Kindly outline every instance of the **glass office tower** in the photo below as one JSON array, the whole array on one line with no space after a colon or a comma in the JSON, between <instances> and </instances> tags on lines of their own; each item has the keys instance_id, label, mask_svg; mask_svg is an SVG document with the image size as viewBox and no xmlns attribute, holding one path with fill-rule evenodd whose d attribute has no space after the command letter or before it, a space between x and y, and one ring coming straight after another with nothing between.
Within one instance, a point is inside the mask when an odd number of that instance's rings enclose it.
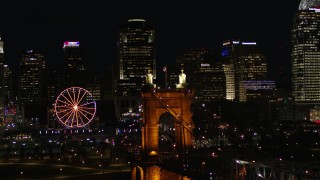
<instances>
[{"instance_id":1,"label":"glass office tower","mask_svg":"<svg viewBox=\"0 0 320 180\"><path fill-rule=\"evenodd\" d=\"M302 0L299 7L299 10L295 16L294 20L294 24L292 30L292 50L291 54L292 62L292 93L294 98L297 103L307 104L320 103L320 48L320 7L319 9L320 1L318 0L310 1Z\"/></svg>"}]
</instances>

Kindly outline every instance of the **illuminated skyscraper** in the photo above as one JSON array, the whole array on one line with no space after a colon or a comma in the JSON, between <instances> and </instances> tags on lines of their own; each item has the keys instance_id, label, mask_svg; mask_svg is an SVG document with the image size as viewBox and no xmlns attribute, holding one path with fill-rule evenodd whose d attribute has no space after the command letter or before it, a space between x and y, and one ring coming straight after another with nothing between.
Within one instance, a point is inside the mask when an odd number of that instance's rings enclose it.
<instances>
[{"instance_id":1,"label":"illuminated skyscraper","mask_svg":"<svg viewBox=\"0 0 320 180\"><path fill-rule=\"evenodd\" d=\"M295 16L294 20L294 24L292 30L292 50L291 54L292 64L292 93L295 100L298 104L308 104L320 103L320 36L320 0L302 0L299 6L299 10Z\"/></svg>"},{"instance_id":2,"label":"illuminated skyscraper","mask_svg":"<svg viewBox=\"0 0 320 180\"><path fill-rule=\"evenodd\" d=\"M299 5L299 10L308 10L309 8L316 7L320 5L320 0L301 0L300 4Z\"/></svg>"},{"instance_id":3,"label":"illuminated skyscraper","mask_svg":"<svg viewBox=\"0 0 320 180\"><path fill-rule=\"evenodd\" d=\"M65 41L63 45L63 50L65 67L64 78L63 76L64 82L61 83L64 85L59 85L65 88L72 86L79 86L83 87L86 85L88 76L87 75L86 69L84 61L84 54L83 50L80 45L80 42L76 41ZM58 91L61 91L62 89L57 88Z\"/></svg>"},{"instance_id":4,"label":"illuminated skyscraper","mask_svg":"<svg viewBox=\"0 0 320 180\"><path fill-rule=\"evenodd\" d=\"M120 32L119 47L119 69L118 88L117 90L119 94L129 94L133 95L140 91L144 81L146 73L150 70L153 75L153 79L156 80L156 68L155 51L154 44L155 36L153 28L147 24L146 20L142 19L129 19L127 23L122 28Z\"/></svg>"},{"instance_id":5,"label":"illuminated skyscraper","mask_svg":"<svg viewBox=\"0 0 320 180\"><path fill-rule=\"evenodd\" d=\"M265 56L261 52L258 48L256 42L232 41L228 40L223 42L222 53L223 60L226 79L226 98L229 100L235 100L243 102L247 101L246 85L245 87L244 81L263 81L267 80L267 64Z\"/></svg>"},{"instance_id":6,"label":"illuminated skyscraper","mask_svg":"<svg viewBox=\"0 0 320 180\"><path fill-rule=\"evenodd\" d=\"M5 93L4 82L5 84L4 79L4 48L3 46L4 44L0 36L0 111L5 105Z\"/></svg>"},{"instance_id":7,"label":"illuminated skyscraper","mask_svg":"<svg viewBox=\"0 0 320 180\"><path fill-rule=\"evenodd\" d=\"M117 79L115 91L114 101L116 112L116 117L120 119L125 118L126 114L139 113L139 94L145 84L145 76L150 70L153 76L153 80L157 79L156 78L156 71L155 48L155 36L154 29L143 19L129 19L126 24L122 26L119 35L119 42L118 46L119 52L118 66L116 74Z\"/></svg>"},{"instance_id":8,"label":"illuminated skyscraper","mask_svg":"<svg viewBox=\"0 0 320 180\"><path fill-rule=\"evenodd\" d=\"M200 66L197 71L193 74L197 80L198 81L194 81L194 85L193 85L197 99L201 101L202 102L212 102L217 101L224 100L226 96L226 84L225 77L222 64L217 62L213 62L213 60L209 61L211 62L203 62L198 66Z\"/></svg>"},{"instance_id":9,"label":"illuminated skyscraper","mask_svg":"<svg viewBox=\"0 0 320 180\"><path fill-rule=\"evenodd\" d=\"M6 106L9 102L9 101L13 100L14 96L13 98L13 85L12 72L8 65L4 65L4 79L3 77L4 83L4 102Z\"/></svg>"},{"instance_id":10,"label":"illuminated skyscraper","mask_svg":"<svg viewBox=\"0 0 320 180\"><path fill-rule=\"evenodd\" d=\"M65 41L63 47L64 55L65 67L67 71L80 71L85 70L83 53L82 49L80 47L80 42L75 41L77 42Z\"/></svg>"},{"instance_id":11,"label":"illuminated skyscraper","mask_svg":"<svg viewBox=\"0 0 320 180\"><path fill-rule=\"evenodd\" d=\"M20 102L24 103L33 102L39 102L43 94L42 93L42 85L43 71L45 68L45 64L44 57L42 54L32 51L34 50L30 50L23 54L22 58L20 62L19 94L19 98Z\"/></svg>"},{"instance_id":12,"label":"illuminated skyscraper","mask_svg":"<svg viewBox=\"0 0 320 180\"><path fill-rule=\"evenodd\" d=\"M224 73L225 73L226 87L226 99L229 100L235 100L235 74L234 76L235 71L234 69L234 65L230 63L227 63L223 65Z\"/></svg>"},{"instance_id":13,"label":"illuminated skyscraper","mask_svg":"<svg viewBox=\"0 0 320 180\"><path fill-rule=\"evenodd\" d=\"M192 75L201 68L201 64L212 62L214 59L212 51L208 49L202 48L195 48L197 49L192 49L188 50L181 55L176 58L175 64L177 73L179 74L181 69L184 69L184 71L187 76L187 81L189 85L193 86L194 82L198 82L195 76Z\"/></svg>"},{"instance_id":14,"label":"illuminated skyscraper","mask_svg":"<svg viewBox=\"0 0 320 180\"><path fill-rule=\"evenodd\" d=\"M8 105L9 101L12 100L13 87L12 84L12 72L9 68L9 66L4 64L5 63L4 56L4 44L0 36L0 109Z\"/></svg>"},{"instance_id":15,"label":"illuminated skyscraper","mask_svg":"<svg viewBox=\"0 0 320 180\"><path fill-rule=\"evenodd\" d=\"M177 57L175 62L176 68L176 73L178 75L182 68L186 75L186 79L188 86L191 86L194 90L196 98L199 102L209 102L218 101L224 99L226 94L225 88L226 84L225 81L225 77L222 64L218 62L213 51L214 50L203 48L194 48L186 51L181 55ZM170 84L179 82L177 81L172 74L168 77L173 78Z\"/></svg>"}]
</instances>

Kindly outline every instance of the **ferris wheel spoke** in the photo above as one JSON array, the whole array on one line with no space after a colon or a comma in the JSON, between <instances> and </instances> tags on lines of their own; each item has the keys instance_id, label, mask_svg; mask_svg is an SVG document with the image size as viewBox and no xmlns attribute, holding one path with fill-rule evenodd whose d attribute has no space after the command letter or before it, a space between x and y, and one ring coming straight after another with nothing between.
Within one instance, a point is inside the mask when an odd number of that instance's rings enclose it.
<instances>
[{"instance_id":1,"label":"ferris wheel spoke","mask_svg":"<svg viewBox=\"0 0 320 180\"><path fill-rule=\"evenodd\" d=\"M79 104L80 100L79 102L80 93L80 89L79 88L77 95L76 103Z\"/></svg>"},{"instance_id":2,"label":"ferris wheel spoke","mask_svg":"<svg viewBox=\"0 0 320 180\"><path fill-rule=\"evenodd\" d=\"M57 106L55 107L63 108L72 109L74 107L66 106Z\"/></svg>"},{"instance_id":3,"label":"ferris wheel spoke","mask_svg":"<svg viewBox=\"0 0 320 180\"><path fill-rule=\"evenodd\" d=\"M73 109L65 108L58 108L58 107L54 110L58 113L64 113L68 111L71 111Z\"/></svg>"},{"instance_id":4,"label":"ferris wheel spoke","mask_svg":"<svg viewBox=\"0 0 320 180\"><path fill-rule=\"evenodd\" d=\"M78 114L78 116L82 123L82 125L85 125L84 120L83 122L82 116ZM77 113L78 113L78 112L77 111Z\"/></svg>"},{"instance_id":5,"label":"ferris wheel spoke","mask_svg":"<svg viewBox=\"0 0 320 180\"><path fill-rule=\"evenodd\" d=\"M83 115L89 122L91 120L84 114L80 111L78 112Z\"/></svg>"},{"instance_id":6,"label":"ferris wheel spoke","mask_svg":"<svg viewBox=\"0 0 320 180\"><path fill-rule=\"evenodd\" d=\"M78 105L81 107L91 104L95 103L94 104L96 103L93 101L91 102L89 102L84 104Z\"/></svg>"},{"instance_id":7,"label":"ferris wheel spoke","mask_svg":"<svg viewBox=\"0 0 320 180\"><path fill-rule=\"evenodd\" d=\"M73 111L72 116L72 120L71 118L72 124L71 125L75 122L73 121L78 121L75 119L76 111ZM76 122L77 124L78 127L78 122Z\"/></svg>"},{"instance_id":8,"label":"ferris wheel spoke","mask_svg":"<svg viewBox=\"0 0 320 180\"><path fill-rule=\"evenodd\" d=\"M72 113L72 111L67 112L65 115L61 116L61 119L60 117L61 121L66 115L67 117L67 115ZM68 120L68 119L67 118L67 120Z\"/></svg>"},{"instance_id":9,"label":"ferris wheel spoke","mask_svg":"<svg viewBox=\"0 0 320 180\"><path fill-rule=\"evenodd\" d=\"M96 109L94 108L86 107L80 106L82 110L83 109Z\"/></svg>"},{"instance_id":10,"label":"ferris wheel spoke","mask_svg":"<svg viewBox=\"0 0 320 180\"><path fill-rule=\"evenodd\" d=\"M87 93L84 93L78 102L78 105L80 103L83 98L86 94Z\"/></svg>"},{"instance_id":11,"label":"ferris wheel spoke","mask_svg":"<svg viewBox=\"0 0 320 180\"><path fill-rule=\"evenodd\" d=\"M74 100L72 98L72 96L71 96L69 91L67 91L67 93L72 103L73 106L74 104Z\"/></svg>"},{"instance_id":12,"label":"ferris wheel spoke","mask_svg":"<svg viewBox=\"0 0 320 180\"><path fill-rule=\"evenodd\" d=\"M67 105L71 106L73 105L70 105L70 104L63 101L59 99L56 101L59 101Z\"/></svg>"},{"instance_id":13,"label":"ferris wheel spoke","mask_svg":"<svg viewBox=\"0 0 320 180\"><path fill-rule=\"evenodd\" d=\"M94 116L94 114L88 111L84 110L80 108L79 110L89 114L93 116Z\"/></svg>"},{"instance_id":14,"label":"ferris wheel spoke","mask_svg":"<svg viewBox=\"0 0 320 180\"><path fill-rule=\"evenodd\" d=\"M65 124L68 120L70 120L71 115L74 113L72 110L66 121L65 120ZM72 120L71 121L72 123Z\"/></svg>"},{"instance_id":15,"label":"ferris wheel spoke","mask_svg":"<svg viewBox=\"0 0 320 180\"><path fill-rule=\"evenodd\" d=\"M73 122L72 120L68 120L69 126L72 127L74 126L72 126ZM67 123L66 122L66 124L67 124Z\"/></svg>"},{"instance_id":16,"label":"ferris wheel spoke","mask_svg":"<svg viewBox=\"0 0 320 180\"><path fill-rule=\"evenodd\" d=\"M78 113L79 112L75 111L75 114L77 126L79 126L78 117Z\"/></svg>"},{"instance_id":17,"label":"ferris wheel spoke","mask_svg":"<svg viewBox=\"0 0 320 180\"><path fill-rule=\"evenodd\" d=\"M70 104L69 105L73 106L73 104L67 97L62 94L61 94Z\"/></svg>"},{"instance_id":18,"label":"ferris wheel spoke","mask_svg":"<svg viewBox=\"0 0 320 180\"><path fill-rule=\"evenodd\" d=\"M63 118L67 116L67 115L72 113L72 111L69 111L65 113L61 118L61 119L65 119Z\"/></svg>"},{"instance_id":19,"label":"ferris wheel spoke","mask_svg":"<svg viewBox=\"0 0 320 180\"><path fill-rule=\"evenodd\" d=\"M80 116L77 110L76 114L77 124L81 123L80 124L80 126L86 125L85 124L82 119L81 114ZM81 122L80 123L80 121L81 121Z\"/></svg>"},{"instance_id":20,"label":"ferris wheel spoke","mask_svg":"<svg viewBox=\"0 0 320 180\"><path fill-rule=\"evenodd\" d=\"M73 102L77 105L75 94L75 88L72 88L73 100Z\"/></svg>"},{"instance_id":21,"label":"ferris wheel spoke","mask_svg":"<svg viewBox=\"0 0 320 180\"><path fill-rule=\"evenodd\" d=\"M63 109L65 110L61 110L58 112L57 110L57 113L64 113L68 111L73 111L70 109Z\"/></svg>"}]
</instances>

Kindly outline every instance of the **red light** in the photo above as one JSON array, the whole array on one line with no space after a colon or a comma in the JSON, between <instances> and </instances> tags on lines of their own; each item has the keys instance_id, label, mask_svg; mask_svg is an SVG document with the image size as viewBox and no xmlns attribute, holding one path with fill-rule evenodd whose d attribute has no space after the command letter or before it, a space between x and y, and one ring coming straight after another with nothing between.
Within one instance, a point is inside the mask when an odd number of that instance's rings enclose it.
<instances>
[{"instance_id":1,"label":"red light","mask_svg":"<svg viewBox=\"0 0 320 180\"><path fill-rule=\"evenodd\" d=\"M320 124L320 119L318 119L314 121L315 123Z\"/></svg>"}]
</instances>

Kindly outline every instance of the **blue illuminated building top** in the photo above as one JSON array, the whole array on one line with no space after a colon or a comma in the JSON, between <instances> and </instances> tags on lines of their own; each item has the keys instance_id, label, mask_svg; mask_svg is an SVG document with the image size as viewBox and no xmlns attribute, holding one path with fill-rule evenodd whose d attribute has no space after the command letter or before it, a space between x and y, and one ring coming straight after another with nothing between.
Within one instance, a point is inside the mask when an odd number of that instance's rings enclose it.
<instances>
[{"instance_id":1,"label":"blue illuminated building top","mask_svg":"<svg viewBox=\"0 0 320 180\"><path fill-rule=\"evenodd\" d=\"M223 46L225 47L222 48L222 57L226 57L229 56L229 52L228 47Z\"/></svg>"}]
</instances>

